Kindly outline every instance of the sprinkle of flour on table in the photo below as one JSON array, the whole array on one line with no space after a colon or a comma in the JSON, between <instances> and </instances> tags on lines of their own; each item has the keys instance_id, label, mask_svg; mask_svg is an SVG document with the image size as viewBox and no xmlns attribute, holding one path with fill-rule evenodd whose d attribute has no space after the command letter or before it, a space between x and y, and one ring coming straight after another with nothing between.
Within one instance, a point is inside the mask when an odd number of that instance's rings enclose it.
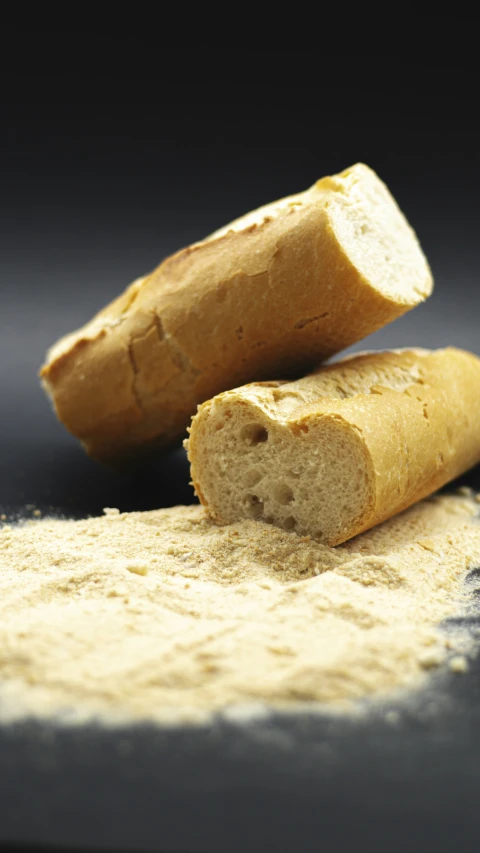
<instances>
[{"instance_id":1,"label":"sprinkle of flour on table","mask_svg":"<svg viewBox=\"0 0 480 853\"><path fill-rule=\"evenodd\" d=\"M104 516L80 521L42 519L0 528L0 715L5 719L27 715L56 716L73 709L82 718L98 714L105 723L119 719L197 720L214 711L257 702L288 708L317 701L335 708L354 698L390 696L395 689L417 687L430 669L445 662L453 643L436 627L444 617L462 611L462 582L468 569L480 564L480 526L474 518L479 509L473 495L450 495L423 502L382 525L334 549L253 520L218 528L199 506L177 507L142 513L121 513L107 507ZM462 656L451 661L452 670L459 673L468 668Z\"/></svg>"}]
</instances>

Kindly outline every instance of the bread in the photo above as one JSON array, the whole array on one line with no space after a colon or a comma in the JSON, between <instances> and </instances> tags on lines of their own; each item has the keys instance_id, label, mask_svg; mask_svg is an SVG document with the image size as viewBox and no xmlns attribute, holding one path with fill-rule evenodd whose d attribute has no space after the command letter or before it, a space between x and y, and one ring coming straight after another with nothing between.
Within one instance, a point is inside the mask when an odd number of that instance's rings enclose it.
<instances>
[{"instance_id":1,"label":"bread","mask_svg":"<svg viewBox=\"0 0 480 853\"><path fill-rule=\"evenodd\" d=\"M199 403L224 390L249 381L265 379L275 375L298 376L323 359L356 342L424 300L432 290L432 275L415 235L384 184L368 166L358 164L336 176L324 178L302 193L280 200L243 217L203 240L166 259L152 274L138 280L83 328L61 340L50 350L40 375L61 422L80 439L91 456L112 462L151 445L166 448L180 440Z\"/></svg>"},{"instance_id":2,"label":"bread","mask_svg":"<svg viewBox=\"0 0 480 853\"><path fill-rule=\"evenodd\" d=\"M313 537L330 546L337 545L384 520L430 494L480 461L480 359L465 351L451 348L434 351L418 349L365 353L322 367L299 381L256 383L225 392L202 405L192 421L187 447L194 490L211 515L220 522L231 522L244 518L255 518Z\"/></svg>"}]
</instances>

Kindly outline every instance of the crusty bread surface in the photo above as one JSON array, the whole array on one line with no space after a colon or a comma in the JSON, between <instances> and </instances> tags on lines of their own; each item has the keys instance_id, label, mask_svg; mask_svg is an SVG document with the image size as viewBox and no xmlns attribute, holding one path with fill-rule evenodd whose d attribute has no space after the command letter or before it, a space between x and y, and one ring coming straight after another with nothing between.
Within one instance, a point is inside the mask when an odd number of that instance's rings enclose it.
<instances>
[{"instance_id":1,"label":"crusty bread surface","mask_svg":"<svg viewBox=\"0 0 480 853\"><path fill-rule=\"evenodd\" d=\"M414 232L384 184L370 168L359 163L336 176L320 179L309 190L263 207L230 224L208 238L169 257L151 274L139 279L83 328L65 337L50 349L40 374L60 421L83 442L88 453L101 460L114 462L150 446L166 448L180 440L199 403L228 388L277 375L298 376L314 364L356 342L423 301L433 289L430 269Z\"/></svg>"},{"instance_id":2,"label":"crusty bread surface","mask_svg":"<svg viewBox=\"0 0 480 853\"><path fill-rule=\"evenodd\" d=\"M363 353L323 367L298 381L255 383L227 391L204 403L192 421L187 447L194 490L213 517L224 524L248 517L275 524L334 546L383 521L430 494L480 461L480 358L455 347L434 351L418 349Z\"/></svg>"}]
</instances>

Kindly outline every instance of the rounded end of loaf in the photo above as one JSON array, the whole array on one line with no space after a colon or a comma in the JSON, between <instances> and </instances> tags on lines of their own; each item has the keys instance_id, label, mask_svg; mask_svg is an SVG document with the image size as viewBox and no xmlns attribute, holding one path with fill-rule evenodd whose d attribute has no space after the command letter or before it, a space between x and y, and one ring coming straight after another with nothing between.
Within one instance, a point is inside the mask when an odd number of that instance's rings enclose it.
<instances>
[{"instance_id":1,"label":"rounded end of loaf","mask_svg":"<svg viewBox=\"0 0 480 853\"><path fill-rule=\"evenodd\" d=\"M272 524L300 535L308 535L329 546L339 544L349 538L353 529L360 529L373 511L375 492L375 473L368 453L358 432L339 416L316 417L307 413L301 418L282 419L279 405L287 391L260 383L222 394L200 407L191 424L189 440L185 443L191 465L192 483L197 495L212 517L221 523L230 523L245 517Z\"/></svg>"},{"instance_id":2,"label":"rounded end of loaf","mask_svg":"<svg viewBox=\"0 0 480 853\"><path fill-rule=\"evenodd\" d=\"M372 169L362 163L358 163L337 175L320 179L311 190L329 193L328 207L331 225L339 243L347 249L350 261L365 280L384 297L407 309L412 308L428 298L433 289L433 279L430 267L415 232L385 184Z\"/></svg>"}]
</instances>

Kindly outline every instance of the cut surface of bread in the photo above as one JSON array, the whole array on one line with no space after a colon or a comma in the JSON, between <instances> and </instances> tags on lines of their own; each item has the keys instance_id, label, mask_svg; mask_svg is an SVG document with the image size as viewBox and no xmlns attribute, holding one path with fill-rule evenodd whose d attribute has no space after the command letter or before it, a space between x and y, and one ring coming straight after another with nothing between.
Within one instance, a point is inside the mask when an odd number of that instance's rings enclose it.
<instances>
[{"instance_id":1,"label":"cut surface of bread","mask_svg":"<svg viewBox=\"0 0 480 853\"><path fill-rule=\"evenodd\" d=\"M337 175L319 180L307 191L282 199L250 213L206 238L166 259L154 272L136 281L82 329L65 337L51 348L39 375L60 419L94 457L108 462L150 447L167 448L181 439L198 404L222 391L250 381L266 379L275 375L298 376L325 358L344 349L412 308L430 295L433 284L430 269L415 234L385 185L369 167L359 163Z\"/></svg>"},{"instance_id":2,"label":"cut surface of bread","mask_svg":"<svg viewBox=\"0 0 480 853\"><path fill-rule=\"evenodd\" d=\"M480 461L480 358L464 351L450 348L436 351L414 349L359 354L321 368L302 379L291 382L254 383L221 394L203 404L192 421L187 447L195 492L214 518L225 523L251 517L335 546L423 498Z\"/></svg>"}]
</instances>

